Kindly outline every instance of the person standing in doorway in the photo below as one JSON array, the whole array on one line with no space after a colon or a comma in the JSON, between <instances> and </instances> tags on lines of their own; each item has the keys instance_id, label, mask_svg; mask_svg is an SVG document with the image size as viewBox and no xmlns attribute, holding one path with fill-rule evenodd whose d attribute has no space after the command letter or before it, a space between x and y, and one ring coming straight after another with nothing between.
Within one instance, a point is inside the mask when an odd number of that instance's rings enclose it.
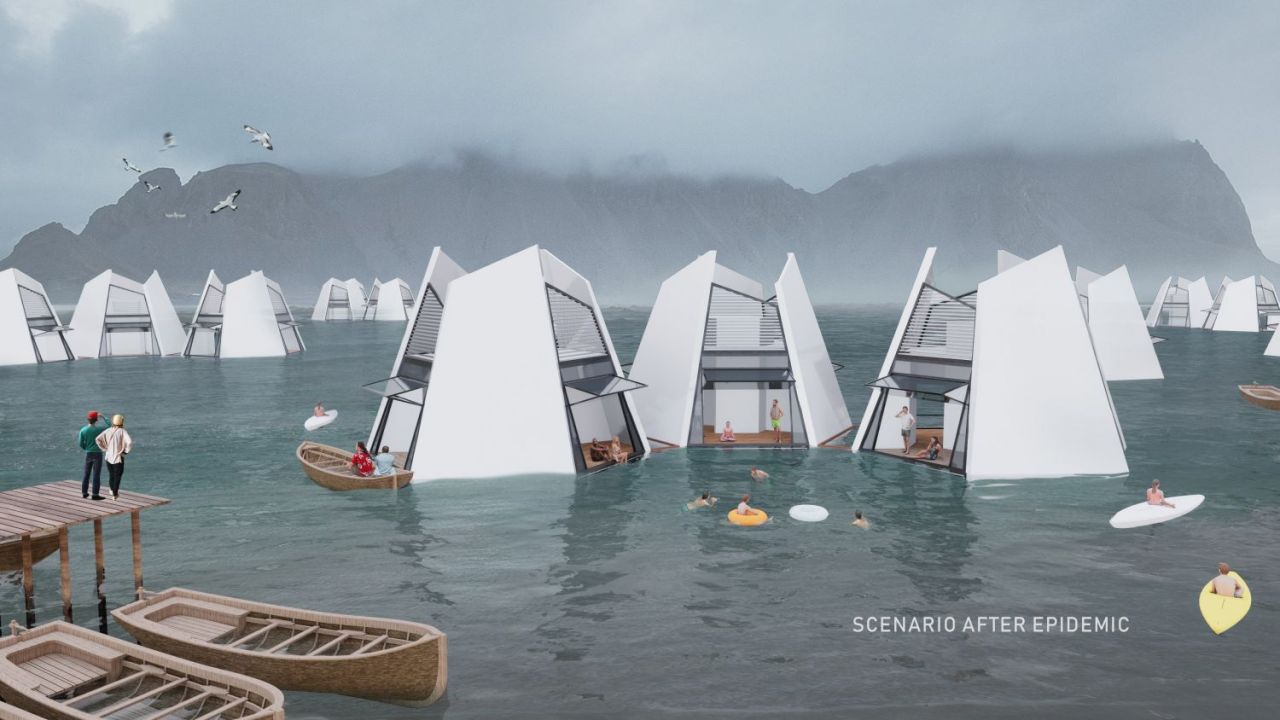
<instances>
[{"instance_id":1,"label":"person standing in doorway","mask_svg":"<svg viewBox=\"0 0 1280 720\"><path fill-rule=\"evenodd\" d=\"M772 403L769 413L770 422L774 435L775 444L781 444L781 421L785 414L780 406L779 401L775 398Z\"/></svg>"},{"instance_id":2,"label":"person standing in doorway","mask_svg":"<svg viewBox=\"0 0 1280 720\"><path fill-rule=\"evenodd\" d=\"M903 446L903 454L908 454L910 449L912 432L915 426L916 419L910 412L909 406L903 406L896 416L900 423Z\"/></svg>"},{"instance_id":3,"label":"person standing in doorway","mask_svg":"<svg viewBox=\"0 0 1280 720\"><path fill-rule=\"evenodd\" d=\"M82 495L85 499L90 497L90 481L92 478L92 496L94 500L102 500L100 493L100 484L103 460L103 453L96 443L97 438L106 428L99 424L100 415L99 411L88 411L87 416L87 424L80 429L78 436L78 445L85 454L85 460L82 484Z\"/></svg>"},{"instance_id":4,"label":"person standing in doorway","mask_svg":"<svg viewBox=\"0 0 1280 720\"><path fill-rule=\"evenodd\" d=\"M132 449L132 441L131 437L124 427L124 415L117 414L112 417L111 426L99 435L95 441L98 447L102 450L108 473L110 490L114 499L118 500L124 466L125 457Z\"/></svg>"}]
</instances>

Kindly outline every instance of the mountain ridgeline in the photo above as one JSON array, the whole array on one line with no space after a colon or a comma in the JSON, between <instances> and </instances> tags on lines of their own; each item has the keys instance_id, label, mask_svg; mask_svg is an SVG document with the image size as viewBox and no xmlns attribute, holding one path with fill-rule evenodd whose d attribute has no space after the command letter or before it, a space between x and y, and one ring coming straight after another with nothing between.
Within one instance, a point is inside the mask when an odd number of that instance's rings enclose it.
<instances>
[{"instance_id":1,"label":"mountain ridgeline","mask_svg":"<svg viewBox=\"0 0 1280 720\"><path fill-rule=\"evenodd\" d=\"M703 179L668 174L554 175L480 154L466 154L447 164L411 165L374 177L339 177L303 174L270 164L231 165L199 173L183 185L173 171L162 167L141 176L164 189L150 193L136 183L116 203L95 211L79 235L54 222L26 234L0 266L18 268L46 284L56 303L75 303L81 283L108 267L140 281L157 268L176 299L197 292L210 268L227 281L259 268L280 282L291 301L310 302L327 277L402 277L417 287L432 246L439 245L465 268L474 269L535 243L551 250L591 280L603 304L649 304L662 280L705 250L717 249L720 263L770 284L781 270L787 251L796 253L811 294L818 303L902 302L926 246L938 245L937 279L942 289L963 292L994 272L997 248L1027 257L1062 243L1071 262L1103 273L1127 263L1144 303L1165 275L1209 276L1213 288L1221 275L1276 272L1257 247L1243 204L1226 176L1197 142L1179 142L1085 153L1033 153L999 150L916 158L858 171L815 194L774 179L735 177ZM216 201L239 188L238 210L209 214Z\"/></svg>"}]
</instances>

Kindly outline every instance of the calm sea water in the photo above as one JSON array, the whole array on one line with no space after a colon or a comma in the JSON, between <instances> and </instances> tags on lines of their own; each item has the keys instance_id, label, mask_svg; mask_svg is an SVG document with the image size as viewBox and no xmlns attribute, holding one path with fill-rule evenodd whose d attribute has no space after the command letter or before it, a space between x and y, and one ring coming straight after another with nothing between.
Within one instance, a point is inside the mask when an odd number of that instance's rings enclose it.
<instances>
[{"instance_id":1,"label":"calm sea water","mask_svg":"<svg viewBox=\"0 0 1280 720\"><path fill-rule=\"evenodd\" d=\"M450 682L446 701L422 711L332 696L289 693L290 718L699 717L1226 717L1273 717L1277 700L1280 488L1276 477L1280 416L1242 403L1234 384L1280 380L1280 361L1261 356L1268 337L1168 330L1157 348L1167 378L1111 387L1129 444L1130 477L977 483L895 460L831 451L696 450L671 452L586 478L528 477L421 484L399 492L331 493L309 482L292 456L316 400L341 411L338 422L310 437L345 447L366 436L377 404L359 385L387 376L404 325L371 323L304 325L307 353L287 360L113 360L0 370L0 489L79 476L81 457L73 441L85 409L125 413L137 446L126 471L125 487L171 498L174 504L143 513L146 586L156 590L176 585L290 605L425 621L448 632ZM1127 616L1131 626L1124 634L856 633L855 617L878 616ZM829 307L819 312L853 417L860 417L898 310ZM1248 578L1256 599L1245 622L1215 638L1199 616L1196 595L1222 559ZM1106 525L1111 513L1138 500L1152 477L1161 477L1169 494L1204 493L1203 508L1169 525L1119 532ZM706 487L725 499L747 490L776 520L755 530L729 526L721 512L687 512L682 504ZM128 521L107 520L107 594L112 608L127 601L131 588ZM91 530L71 529L76 621L95 627ZM629 360L647 317L643 309L606 310L618 351ZM56 559L35 571L40 620L59 617ZM812 526L787 520L786 508L799 502L825 505L832 519ZM0 614L6 622L21 612L21 593L12 580L0 586ZM753 463L772 471L769 482L754 485L746 474ZM874 523L870 532L849 526L855 508Z\"/></svg>"}]
</instances>

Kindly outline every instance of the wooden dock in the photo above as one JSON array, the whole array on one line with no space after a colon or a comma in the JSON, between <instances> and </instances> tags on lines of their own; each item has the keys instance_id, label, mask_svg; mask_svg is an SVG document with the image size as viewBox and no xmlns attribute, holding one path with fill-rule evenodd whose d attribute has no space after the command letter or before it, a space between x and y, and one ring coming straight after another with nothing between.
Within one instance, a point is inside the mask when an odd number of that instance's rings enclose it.
<instances>
[{"instance_id":1,"label":"wooden dock","mask_svg":"<svg viewBox=\"0 0 1280 720\"><path fill-rule=\"evenodd\" d=\"M96 591L101 605L103 581L105 577L102 526L102 520L107 517L128 514L131 518L134 582L137 589L143 585L141 545L141 510L170 503L168 499L123 490L118 498L95 501L81 497L81 483L69 480L21 488L0 492L0 544L19 543L22 562L24 597L28 628L34 624L34 576L32 569L34 558L33 536L57 533L61 587L64 619L72 621L68 528L73 525L93 522L96 572Z\"/></svg>"}]
</instances>

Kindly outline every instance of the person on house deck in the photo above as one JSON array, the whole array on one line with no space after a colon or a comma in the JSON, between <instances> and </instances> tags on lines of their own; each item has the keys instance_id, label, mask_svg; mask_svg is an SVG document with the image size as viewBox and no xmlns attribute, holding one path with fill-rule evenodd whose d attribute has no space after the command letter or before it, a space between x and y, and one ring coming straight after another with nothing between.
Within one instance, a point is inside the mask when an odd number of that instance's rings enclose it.
<instances>
[{"instance_id":1,"label":"person on house deck","mask_svg":"<svg viewBox=\"0 0 1280 720\"><path fill-rule=\"evenodd\" d=\"M372 458L374 469L373 476L388 476L394 474L395 470L395 457L390 451L389 446L383 446L380 452Z\"/></svg>"},{"instance_id":2,"label":"person on house deck","mask_svg":"<svg viewBox=\"0 0 1280 720\"><path fill-rule=\"evenodd\" d=\"M124 467L125 456L132 450L132 440L130 434L125 430L124 425L125 417L121 414L117 414L112 417L111 426L95 438L96 445L102 450L109 477L109 485L113 498L118 500Z\"/></svg>"},{"instance_id":3,"label":"person on house deck","mask_svg":"<svg viewBox=\"0 0 1280 720\"><path fill-rule=\"evenodd\" d=\"M617 464L622 464L626 463L628 459L628 455L622 446L618 435L613 436L609 445L608 454L610 460Z\"/></svg>"},{"instance_id":4,"label":"person on house deck","mask_svg":"<svg viewBox=\"0 0 1280 720\"><path fill-rule=\"evenodd\" d=\"M774 434L774 439L775 443L781 443L781 421L785 414L779 404L779 401L775 398L772 403L769 413L771 427Z\"/></svg>"},{"instance_id":5,"label":"person on house deck","mask_svg":"<svg viewBox=\"0 0 1280 720\"><path fill-rule=\"evenodd\" d=\"M1156 479L1152 481L1151 487L1146 490L1146 502L1151 505L1164 506L1175 509L1175 505L1165 500L1165 496L1163 492L1160 488L1160 481Z\"/></svg>"},{"instance_id":6,"label":"person on house deck","mask_svg":"<svg viewBox=\"0 0 1280 720\"><path fill-rule=\"evenodd\" d=\"M97 437L105 430L104 426L99 425L100 412L91 410L87 414L87 424L80 429L78 436L78 445L85 454L85 460L82 484L82 495L85 499L90 497L90 480L92 475L92 496L94 500L102 500L100 493L100 485L103 461L103 453L96 443Z\"/></svg>"},{"instance_id":7,"label":"person on house deck","mask_svg":"<svg viewBox=\"0 0 1280 720\"><path fill-rule=\"evenodd\" d=\"M351 464L358 475L362 477L369 477L374 471L374 465L372 460L363 441L358 441L355 453L352 455Z\"/></svg>"},{"instance_id":8,"label":"person on house deck","mask_svg":"<svg viewBox=\"0 0 1280 720\"><path fill-rule=\"evenodd\" d=\"M597 438L592 438L589 448L589 457L592 462L603 462L609 460L609 446L603 442L599 442Z\"/></svg>"},{"instance_id":9,"label":"person on house deck","mask_svg":"<svg viewBox=\"0 0 1280 720\"><path fill-rule=\"evenodd\" d=\"M726 420L720 438L720 442L735 442L736 438L730 421Z\"/></svg>"},{"instance_id":10,"label":"person on house deck","mask_svg":"<svg viewBox=\"0 0 1280 720\"><path fill-rule=\"evenodd\" d=\"M910 448L912 431L915 425L916 420L910 411L909 406L905 406L894 416L900 421L901 432L903 444L903 454L908 454Z\"/></svg>"},{"instance_id":11,"label":"person on house deck","mask_svg":"<svg viewBox=\"0 0 1280 720\"><path fill-rule=\"evenodd\" d=\"M927 448L916 453L915 457L919 459L926 459L930 461L934 461L938 459L939 454L943 448L941 443L938 438L935 436L931 438Z\"/></svg>"},{"instance_id":12,"label":"person on house deck","mask_svg":"<svg viewBox=\"0 0 1280 720\"><path fill-rule=\"evenodd\" d=\"M688 503L687 504L688 509L692 510L700 508L714 506L719 499L711 495L709 491L704 491L700 497Z\"/></svg>"},{"instance_id":13,"label":"person on house deck","mask_svg":"<svg viewBox=\"0 0 1280 720\"><path fill-rule=\"evenodd\" d=\"M1229 597L1242 597L1243 590L1237 581L1229 575L1230 571L1230 566L1225 563L1218 563L1219 574L1212 579L1210 589L1211 593Z\"/></svg>"}]
</instances>

